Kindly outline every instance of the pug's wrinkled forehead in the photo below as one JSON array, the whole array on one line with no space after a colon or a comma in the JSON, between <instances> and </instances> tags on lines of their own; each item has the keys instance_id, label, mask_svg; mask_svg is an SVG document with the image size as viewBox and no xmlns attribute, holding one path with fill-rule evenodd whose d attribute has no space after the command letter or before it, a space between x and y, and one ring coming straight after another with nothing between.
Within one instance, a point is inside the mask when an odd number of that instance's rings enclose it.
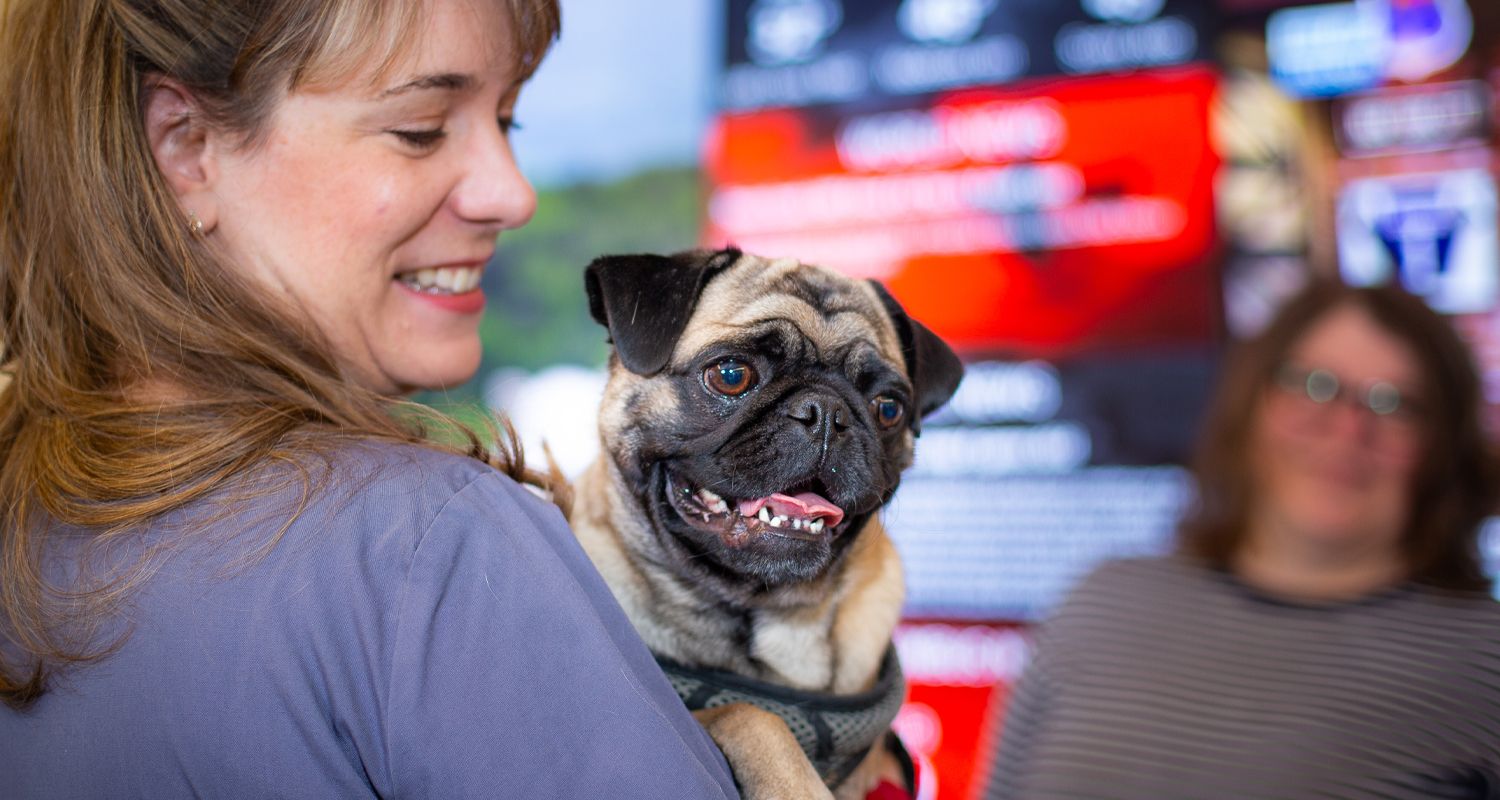
<instances>
[{"instance_id":1,"label":"pug's wrinkled forehead","mask_svg":"<svg viewBox=\"0 0 1500 800\"><path fill-rule=\"evenodd\" d=\"M793 350L812 342L818 343L820 360L839 351L850 355L865 347L873 347L881 358L894 365L904 365L901 339L874 289L866 282L853 280L829 269L802 263L790 258L771 260L746 254L709 280L681 339L673 351L672 364L683 365L704 350L728 340L753 341L779 337L782 347Z\"/></svg>"},{"instance_id":2,"label":"pug's wrinkled forehead","mask_svg":"<svg viewBox=\"0 0 1500 800\"><path fill-rule=\"evenodd\" d=\"M650 254L600 256L587 267L584 275L591 316L608 329L616 363L636 376L654 376L669 364L682 371L711 343L735 342L749 352L779 351L827 366L844 365L852 380L875 367L873 360L903 371L915 396L914 412L906 416L915 433L920 420L952 396L963 376L963 366L954 351L929 329L909 316L889 292L876 282L854 280L828 270L790 260L769 260L731 249L686 251L669 256Z\"/></svg>"}]
</instances>

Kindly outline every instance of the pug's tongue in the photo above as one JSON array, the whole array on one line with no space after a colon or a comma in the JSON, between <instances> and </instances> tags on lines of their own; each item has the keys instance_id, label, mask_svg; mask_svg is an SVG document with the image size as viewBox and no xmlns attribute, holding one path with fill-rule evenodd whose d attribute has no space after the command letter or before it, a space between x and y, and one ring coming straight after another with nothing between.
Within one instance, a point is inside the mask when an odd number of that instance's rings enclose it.
<instances>
[{"instance_id":1,"label":"pug's tongue","mask_svg":"<svg viewBox=\"0 0 1500 800\"><path fill-rule=\"evenodd\" d=\"M755 517L763 507L768 507L773 515L808 519L823 518L825 525L830 527L838 525L844 517L843 510L816 493L805 492L794 496L778 493L762 498L740 501L739 506L740 514L745 517Z\"/></svg>"}]
</instances>

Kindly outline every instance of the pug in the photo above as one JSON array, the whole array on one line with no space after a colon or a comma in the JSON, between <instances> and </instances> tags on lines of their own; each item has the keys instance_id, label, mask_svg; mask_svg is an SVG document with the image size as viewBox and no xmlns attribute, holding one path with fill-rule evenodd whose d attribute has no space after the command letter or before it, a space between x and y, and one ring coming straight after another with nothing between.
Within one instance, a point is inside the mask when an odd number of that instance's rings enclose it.
<instances>
[{"instance_id":1,"label":"pug","mask_svg":"<svg viewBox=\"0 0 1500 800\"><path fill-rule=\"evenodd\" d=\"M591 316L606 328L614 349L598 421L603 451L575 486L570 520L585 548L680 694L720 745L747 796L862 798L877 782L881 748L905 691L891 643L905 589L898 556L878 517L911 462L921 419L951 397L963 374L953 350L905 312L881 286L792 260L772 260L728 250L600 257L585 270Z\"/></svg>"}]
</instances>

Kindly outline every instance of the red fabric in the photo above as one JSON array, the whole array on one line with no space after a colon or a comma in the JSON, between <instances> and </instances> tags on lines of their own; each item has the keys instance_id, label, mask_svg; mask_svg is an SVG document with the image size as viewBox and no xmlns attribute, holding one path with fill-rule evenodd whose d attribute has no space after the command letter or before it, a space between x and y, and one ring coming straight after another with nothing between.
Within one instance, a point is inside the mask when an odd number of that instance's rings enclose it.
<instances>
[{"instance_id":1,"label":"red fabric","mask_svg":"<svg viewBox=\"0 0 1500 800\"><path fill-rule=\"evenodd\" d=\"M882 780L880 784L866 796L866 800L912 800L913 796L903 788L889 781Z\"/></svg>"}]
</instances>

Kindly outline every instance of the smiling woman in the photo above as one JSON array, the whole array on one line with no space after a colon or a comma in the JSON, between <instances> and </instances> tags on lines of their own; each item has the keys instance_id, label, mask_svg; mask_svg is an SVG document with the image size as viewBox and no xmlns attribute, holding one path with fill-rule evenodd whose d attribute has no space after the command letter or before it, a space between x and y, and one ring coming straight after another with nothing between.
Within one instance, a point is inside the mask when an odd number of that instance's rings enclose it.
<instances>
[{"instance_id":1,"label":"smiling woman","mask_svg":"<svg viewBox=\"0 0 1500 800\"><path fill-rule=\"evenodd\" d=\"M477 326L484 303L477 279L500 231L526 223L534 210L535 195L517 170L506 137L527 58L515 53L516 43L484 34L505 29L505 9L492 3L447 2L406 25L421 28L410 47L394 51L380 70L369 65L340 81L324 75L312 88L292 92L274 105L249 146L236 146L240 131L222 131L194 119L191 88L163 75L148 81L144 98L147 135L179 203L201 222L202 235L215 253L315 324L348 377L375 391L386 393L451 386L469 379L479 363Z\"/></svg>"},{"instance_id":2,"label":"smiling woman","mask_svg":"<svg viewBox=\"0 0 1500 800\"><path fill-rule=\"evenodd\" d=\"M517 451L490 449L470 431L455 452L429 443L426 433L448 422L400 396L467 381L479 362L480 274L501 232L526 223L537 200L514 163L507 136L517 94L559 31L554 0L0 0L0 326L7 383L0 398L0 700L0 768L7 796L329 796L734 797L724 760L680 704L555 510L515 483L528 475Z\"/></svg>"},{"instance_id":3,"label":"smiling woman","mask_svg":"<svg viewBox=\"0 0 1500 800\"><path fill-rule=\"evenodd\" d=\"M1480 524L1497 509L1496 462L1480 422L1481 394L1473 360L1452 328L1420 299L1391 286L1361 289L1317 281L1288 303L1260 336L1240 346L1228 361L1197 459L1198 500L1181 525L1177 555L1107 564L1083 580L1043 629L1031 664L1011 695L988 792L989 798L1371 798L1493 797L1500 782L1500 612L1477 556Z\"/></svg>"},{"instance_id":4,"label":"smiling woman","mask_svg":"<svg viewBox=\"0 0 1500 800\"><path fill-rule=\"evenodd\" d=\"M168 80L156 81L145 98L147 124L179 201L203 221L207 239L232 263L315 322L348 376L375 391L388 393L456 385L470 378L479 364L478 324L484 301L478 278L500 231L526 223L534 210L536 196L516 168L506 136L522 78L513 43L482 33L505 29L504 10L492 3L441 3L417 23L423 30L385 69L291 95L276 104L255 147L227 148L211 128L194 137L184 89Z\"/></svg>"}]
</instances>

